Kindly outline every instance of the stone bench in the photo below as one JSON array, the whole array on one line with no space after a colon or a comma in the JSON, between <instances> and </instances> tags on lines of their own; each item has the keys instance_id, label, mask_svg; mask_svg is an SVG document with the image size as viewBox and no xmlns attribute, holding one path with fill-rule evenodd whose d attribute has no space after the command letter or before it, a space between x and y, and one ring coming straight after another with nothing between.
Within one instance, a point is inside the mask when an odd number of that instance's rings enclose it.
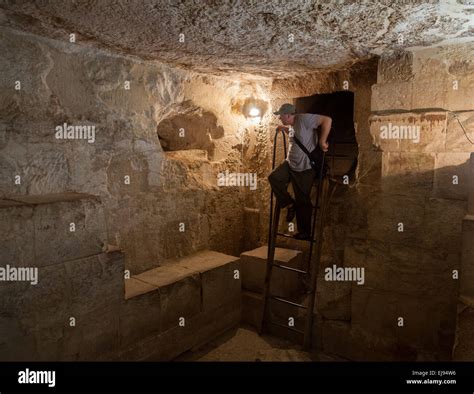
<instances>
[{"instance_id":1,"label":"stone bench","mask_svg":"<svg viewBox=\"0 0 474 394\"><path fill-rule=\"evenodd\" d=\"M122 351L119 360L170 360L182 353L206 342L228 329L239 324L241 317L241 297L240 262L239 258L212 251L205 250L179 259L166 261L161 266L134 276L125 280L125 298L120 311L120 338Z\"/></svg>"}]
</instances>

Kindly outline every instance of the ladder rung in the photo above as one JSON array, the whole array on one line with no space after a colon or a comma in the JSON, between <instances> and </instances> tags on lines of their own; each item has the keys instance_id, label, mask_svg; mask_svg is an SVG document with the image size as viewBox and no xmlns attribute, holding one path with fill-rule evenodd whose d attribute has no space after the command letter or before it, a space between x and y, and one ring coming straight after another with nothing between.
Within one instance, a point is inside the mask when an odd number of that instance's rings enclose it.
<instances>
[{"instance_id":1,"label":"ladder rung","mask_svg":"<svg viewBox=\"0 0 474 394\"><path fill-rule=\"evenodd\" d=\"M342 158L352 158L356 156L352 155L336 154L330 154L326 153L325 157L329 157Z\"/></svg>"},{"instance_id":2,"label":"ladder rung","mask_svg":"<svg viewBox=\"0 0 474 394\"><path fill-rule=\"evenodd\" d=\"M304 332L300 330L296 329L292 327L287 326L281 323L273 321L270 320L268 323L278 326L279 326L286 329L293 331L302 335L304 335Z\"/></svg>"},{"instance_id":3,"label":"ladder rung","mask_svg":"<svg viewBox=\"0 0 474 394\"><path fill-rule=\"evenodd\" d=\"M279 236L288 237L286 238L291 238L302 241L311 242L315 243L317 241L315 240L301 239L295 238L295 236L283 233L278 232L277 235Z\"/></svg>"},{"instance_id":4,"label":"ladder rung","mask_svg":"<svg viewBox=\"0 0 474 394\"><path fill-rule=\"evenodd\" d=\"M270 298L277 301L288 304L304 309L307 309L307 307L301 304L296 303L282 298L281 297L271 296Z\"/></svg>"},{"instance_id":5,"label":"ladder rung","mask_svg":"<svg viewBox=\"0 0 474 394\"><path fill-rule=\"evenodd\" d=\"M307 274L309 272L301 270L295 268L282 265L273 263L273 266L283 269L299 273L303 274Z\"/></svg>"}]
</instances>

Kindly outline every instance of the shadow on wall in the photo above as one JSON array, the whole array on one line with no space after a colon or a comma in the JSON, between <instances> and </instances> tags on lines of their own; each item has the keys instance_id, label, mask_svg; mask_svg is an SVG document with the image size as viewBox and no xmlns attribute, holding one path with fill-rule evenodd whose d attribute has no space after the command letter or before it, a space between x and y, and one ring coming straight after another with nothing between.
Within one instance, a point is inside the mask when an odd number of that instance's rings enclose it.
<instances>
[{"instance_id":1,"label":"shadow on wall","mask_svg":"<svg viewBox=\"0 0 474 394\"><path fill-rule=\"evenodd\" d=\"M171 151L197 149L207 150L210 161L214 158L215 146L214 140L224 137L224 131L223 127L218 125L216 116L212 113L201 109L197 109L187 113L175 115L164 120L158 124L157 129L158 136L162 147L164 151Z\"/></svg>"},{"instance_id":2,"label":"shadow on wall","mask_svg":"<svg viewBox=\"0 0 474 394\"><path fill-rule=\"evenodd\" d=\"M457 297L460 281L452 276L455 269L460 275L462 228L462 221L467 211L468 175L468 163L462 160L460 165L445 166L432 170L408 170L382 176L382 152L373 152L379 156L372 162L373 166L357 187L345 189L339 185L330 208L329 221L324 233L324 245L320 273L333 265L348 267L365 267L365 281L362 285L333 282L324 282L325 294L320 295L319 308L323 318L322 350L353 360L423 360L450 359L454 343ZM400 317L404 323L400 327Z\"/></svg>"}]
</instances>

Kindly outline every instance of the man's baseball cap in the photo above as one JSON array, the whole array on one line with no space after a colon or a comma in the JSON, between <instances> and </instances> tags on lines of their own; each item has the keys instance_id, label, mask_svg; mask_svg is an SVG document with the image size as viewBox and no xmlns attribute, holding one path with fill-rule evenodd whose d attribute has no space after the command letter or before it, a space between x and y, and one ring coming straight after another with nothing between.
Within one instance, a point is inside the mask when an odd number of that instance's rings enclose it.
<instances>
[{"instance_id":1,"label":"man's baseball cap","mask_svg":"<svg viewBox=\"0 0 474 394\"><path fill-rule=\"evenodd\" d=\"M274 112L274 115L291 114L292 114L296 113L296 109L294 105L287 103L286 103L282 105L278 111Z\"/></svg>"}]
</instances>

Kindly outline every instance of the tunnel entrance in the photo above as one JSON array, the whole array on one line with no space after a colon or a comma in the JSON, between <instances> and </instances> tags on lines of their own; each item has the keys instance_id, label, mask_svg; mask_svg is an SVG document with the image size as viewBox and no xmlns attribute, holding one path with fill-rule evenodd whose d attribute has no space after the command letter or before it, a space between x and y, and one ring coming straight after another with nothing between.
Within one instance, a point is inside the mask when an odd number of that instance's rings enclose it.
<instances>
[{"instance_id":1,"label":"tunnel entrance","mask_svg":"<svg viewBox=\"0 0 474 394\"><path fill-rule=\"evenodd\" d=\"M328 141L330 145L329 155L331 154L330 164L333 175L340 176L348 175L349 179L353 179L357 165L358 146L355 135L354 120L354 93L347 91L339 91L334 93L320 94L297 98L294 101L297 113L308 113L324 115L332 118L332 126Z\"/></svg>"}]
</instances>

